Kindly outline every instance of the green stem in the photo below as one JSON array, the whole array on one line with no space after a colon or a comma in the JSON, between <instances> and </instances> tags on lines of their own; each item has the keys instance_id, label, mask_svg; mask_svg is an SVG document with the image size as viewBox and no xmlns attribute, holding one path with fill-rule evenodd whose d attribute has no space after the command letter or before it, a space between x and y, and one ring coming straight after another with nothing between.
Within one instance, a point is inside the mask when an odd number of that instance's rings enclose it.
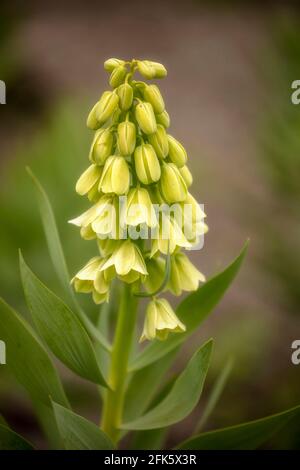
<instances>
[{"instance_id":1,"label":"green stem","mask_svg":"<svg viewBox=\"0 0 300 470\"><path fill-rule=\"evenodd\" d=\"M111 390L107 389L104 401L102 424L103 431L109 435L114 442L117 442L120 436L120 432L119 428L122 420L127 374L129 356L136 323L137 301L135 297L131 294L131 289L130 285L124 283L118 315L117 323L113 345L109 375L109 382Z\"/></svg>"}]
</instances>

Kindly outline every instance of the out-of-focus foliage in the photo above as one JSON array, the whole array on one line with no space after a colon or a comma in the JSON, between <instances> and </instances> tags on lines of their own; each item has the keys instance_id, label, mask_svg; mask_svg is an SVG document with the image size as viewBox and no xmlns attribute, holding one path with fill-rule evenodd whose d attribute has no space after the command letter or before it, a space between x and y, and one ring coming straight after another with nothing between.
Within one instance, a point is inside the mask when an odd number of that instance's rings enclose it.
<instances>
[{"instance_id":1,"label":"out-of-focus foliage","mask_svg":"<svg viewBox=\"0 0 300 470\"><path fill-rule=\"evenodd\" d=\"M85 113L81 106L64 103L53 111L52 117L32 139L25 139L19 143L18 149L15 155L7 155L1 170L0 203L0 214L1 220L6 222L1 225L0 237L1 251L1 268L0 273L1 295L18 307L22 308L23 302L18 273L18 248L21 248L25 256L31 260L35 270L40 276L52 288L59 289L55 274L47 251L32 183L25 169L28 164L39 177L41 181L51 196L51 201L54 207L59 230L63 239L69 266L72 274L93 252L93 247L88 242L82 246L79 235L66 221L87 205L75 195L73 190L74 184L84 166L89 147L90 133L85 128L82 117Z\"/></svg>"},{"instance_id":2,"label":"out-of-focus foliage","mask_svg":"<svg viewBox=\"0 0 300 470\"><path fill-rule=\"evenodd\" d=\"M266 60L267 70L265 77L268 90L267 98L263 124L260 130L260 161L263 165L268 195L272 197L272 205L269 209L270 216L259 226L263 233L264 245L262 261L264 267L268 273L272 273L279 282L279 291L278 302L284 303L287 310L293 313L299 313L300 291L300 231L299 220L300 186L299 182L300 172L300 105L292 104L291 97L293 90L291 86L294 80L300 79L300 21L289 16L280 19L274 30L274 46L275 54ZM256 208L260 214L259 203Z\"/></svg>"}]
</instances>

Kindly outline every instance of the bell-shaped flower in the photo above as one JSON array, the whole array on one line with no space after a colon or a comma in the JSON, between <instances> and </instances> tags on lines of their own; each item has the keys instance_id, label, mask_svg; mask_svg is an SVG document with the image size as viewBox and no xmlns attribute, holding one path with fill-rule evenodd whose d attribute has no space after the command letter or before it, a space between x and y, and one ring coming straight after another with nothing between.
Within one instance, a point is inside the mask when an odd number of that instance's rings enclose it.
<instances>
[{"instance_id":1,"label":"bell-shaped flower","mask_svg":"<svg viewBox=\"0 0 300 470\"><path fill-rule=\"evenodd\" d=\"M81 235L86 239L90 239L95 238L92 233L96 234L105 235L110 234L114 227L116 227L117 221L115 201L114 195L104 195L100 198L98 202L78 217L69 221L72 224L81 227Z\"/></svg>"},{"instance_id":2,"label":"bell-shaped flower","mask_svg":"<svg viewBox=\"0 0 300 470\"><path fill-rule=\"evenodd\" d=\"M94 257L77 273L71 281L76 291L82 293L92 293L95 303L101 303L109 300L109 293L110 283L113 277L114 272L107 270L104 272L100 270L101 266L104 264L105 260L100 257Z\"/></svg>"},{"instance_id":3,"label":"bell-shaped flower","mask_svg":"<svg viewBox=\"0 0 300 470\"><path fill-rule=\"evenodd\" d=\"M188 241L183 232L182 227L179 223L174 217L170 215L166 215L162 214L161 220L158 228L152 231L152 244L150 256L154 256L158 251L166 255L169 253L172 254L177 247L190 248L192 247L191 243Z\"/></svg>"},{"instance_id":4,"label":"bell-shaped flower","mask_svg":"<svg viewBox=\"0 0 300 470\"><path fill-rule=\"evenodd\" d=\"M199 282L205 282L205 277L192 263L184 253L179 252L175 253L171 256L170 275L168 284L168 288L173 294L178 296L181 295L182 291L192 291L197 290L199 286Z\"/></svg>"},{"instance_id":5,"label":"bell-shaped flower","mask_svg":"<svg viewBox=\"0 0 300 470\"><path fill-rule=\"evenodd\" d=\"M165 340L168 336L170 332L177 333L181 333L186 331L186 327L179 319L166 299L154 299L148 304L146 314L143 331L141 336L140 341L141 342L145 340L152 340L156 338L160 340Z\"/></svg>"},{"instance_id":6,"label":"bell-shaped flower","mask_svg":"<svg viewBox=\"0 0 300 470\"><path fill-rule=\"evenodd\" d=\"M145 224L151 228L157 225L157 219L153 205L148 192L145 188L138 187L130 190L127 196L127 202L125 210L125 222L127 225L136 226L141 224Z\"/></svg>"},{"instance_id":7,"label":"bell-shaped flower","mask_svg":"<svg viewBox=\"0 0 300 470\"><path fill-rule=\"evenodd\" d=\"M142 277L148 274L144 260L141 252L137 245L128 239L128 240L122 242L103 265L101 268L103 271L109 268L114 267L116 274L124 281L129 283L134 282L142 276Z\"/></svg>"}]
</instances>

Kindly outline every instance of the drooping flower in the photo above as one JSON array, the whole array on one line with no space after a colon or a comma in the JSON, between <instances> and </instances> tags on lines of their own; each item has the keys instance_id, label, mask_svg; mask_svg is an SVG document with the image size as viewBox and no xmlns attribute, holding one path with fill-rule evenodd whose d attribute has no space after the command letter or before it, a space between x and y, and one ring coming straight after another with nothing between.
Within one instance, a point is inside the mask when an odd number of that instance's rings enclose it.
<instances>
[{"instance_id":1,"label":"drooping flower","mask_svg":"<svg viewBox=\"0 0 300 470\"><path fill-rule=\"evenodd\" d=\"M161 340L165 340L168 336L170 332L176 333L180 333L185 331L186 329L185 325L179 320L169 303L166 299L154 299L149 303L147 308L143 331L140 340L141 342L147 339L152 340L156 338Z\"/></svg>"},{"instance_id":2,"label":"drooping flower","mask_svg":"<svg viewBox=\"0 0 300 470\"><path fill-rule=\"evenodd\" d=\"M199 286L199 282L205 282L205 276L195 267L184 253L180 252L175 253L171 256L170 275L168 286L169 290L175 295L177 296L181 295L182 291L192 291L197 290Z\"/></svg>"},{"instance_id":3,"label":"drooping flower","mask_svg":"<svg viewBox=\"0 0 300 470\"><path fill-rule=\"evenodd\" d=\"M148 274L143 256L140 250L137 245L130 240L126 240L121 243L111 255L106 262L100 268L103 272L109 268L114 267L116 273L120 278L126 282L130 283L134 282L142 276L146 276Z\"/></svg>"},{"instance_id":4,"label":"drooping flower","mask_svg":"<svg viewBox=\"0 0 300 470\"><path fill-rule=\"evenodd\" d=\"M138 225L145 224L149 227L155 227L158 223L154 208L150 197L148 192L146 188L137 187L130 190L127 197L127 201L125 217L125 221L127 225L137 226Z\"/></svg>"},{"instance_id":5,"label":"drooping flower","mask_svg":"<svg viewBox=\"0 0 300 470\"><path fill-rule=\"evenodd\" d=\"M100 268L104 264L104 260L100 257L94 257L77 273L71 281L74 287L77 292L86 293L92 293L94 301L98 304L109 300L109 293L110 283L113 277L113 273L112 270L101 271Z\"/></svg>"}]
</instances>

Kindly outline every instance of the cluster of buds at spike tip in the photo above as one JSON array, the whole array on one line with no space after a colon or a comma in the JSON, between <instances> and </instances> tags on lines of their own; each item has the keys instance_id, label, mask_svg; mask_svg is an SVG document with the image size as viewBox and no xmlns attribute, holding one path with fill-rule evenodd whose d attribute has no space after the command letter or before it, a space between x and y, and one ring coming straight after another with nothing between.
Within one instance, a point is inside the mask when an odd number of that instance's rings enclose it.
<instances>
[{"instance_id":1,"label":"cluster of buds at spike tip","mask_svg":"<svg viewBox=\"0 0 300 470\"><path fill-rule=\"evenodd\" d=\"M108 302L112 282L115 278L132 285L132 294L151 298L147 308L141 340L165 339L170 332L185 332L185 326L177 317L167 300L160 297L161 292L169 291L176 296L185 291L197 290L199 283L205 281L204 275L197 270L181 250L190 249L197 243L199 236L208 230L203 220L205 215L189 191L193 177L187 166L187 153L182 144L169 133L170 119L165 107L165 102L157 85L134 79L136 71L143 77L151 80L165 77L168 73L162 64L146 60L127 61L113 58L104 62L104 67L110 74L109 83L112 89L103 93L99 100L92 108L87 119L87 126L95 132L89 155L90 165L77 180L76 191L81 195L86 195L92 204L84 213L70 222L80 227L81 237L87 240L97 240L97 256L88 261L72 280L75 290L84 293L91 293L95 303ZM190 217L187 223L170 210L174 204L182 210L186 204L190 207ZM189 231L184 230L183 223L187 225Z\"/></svg>"}]
</instances>

